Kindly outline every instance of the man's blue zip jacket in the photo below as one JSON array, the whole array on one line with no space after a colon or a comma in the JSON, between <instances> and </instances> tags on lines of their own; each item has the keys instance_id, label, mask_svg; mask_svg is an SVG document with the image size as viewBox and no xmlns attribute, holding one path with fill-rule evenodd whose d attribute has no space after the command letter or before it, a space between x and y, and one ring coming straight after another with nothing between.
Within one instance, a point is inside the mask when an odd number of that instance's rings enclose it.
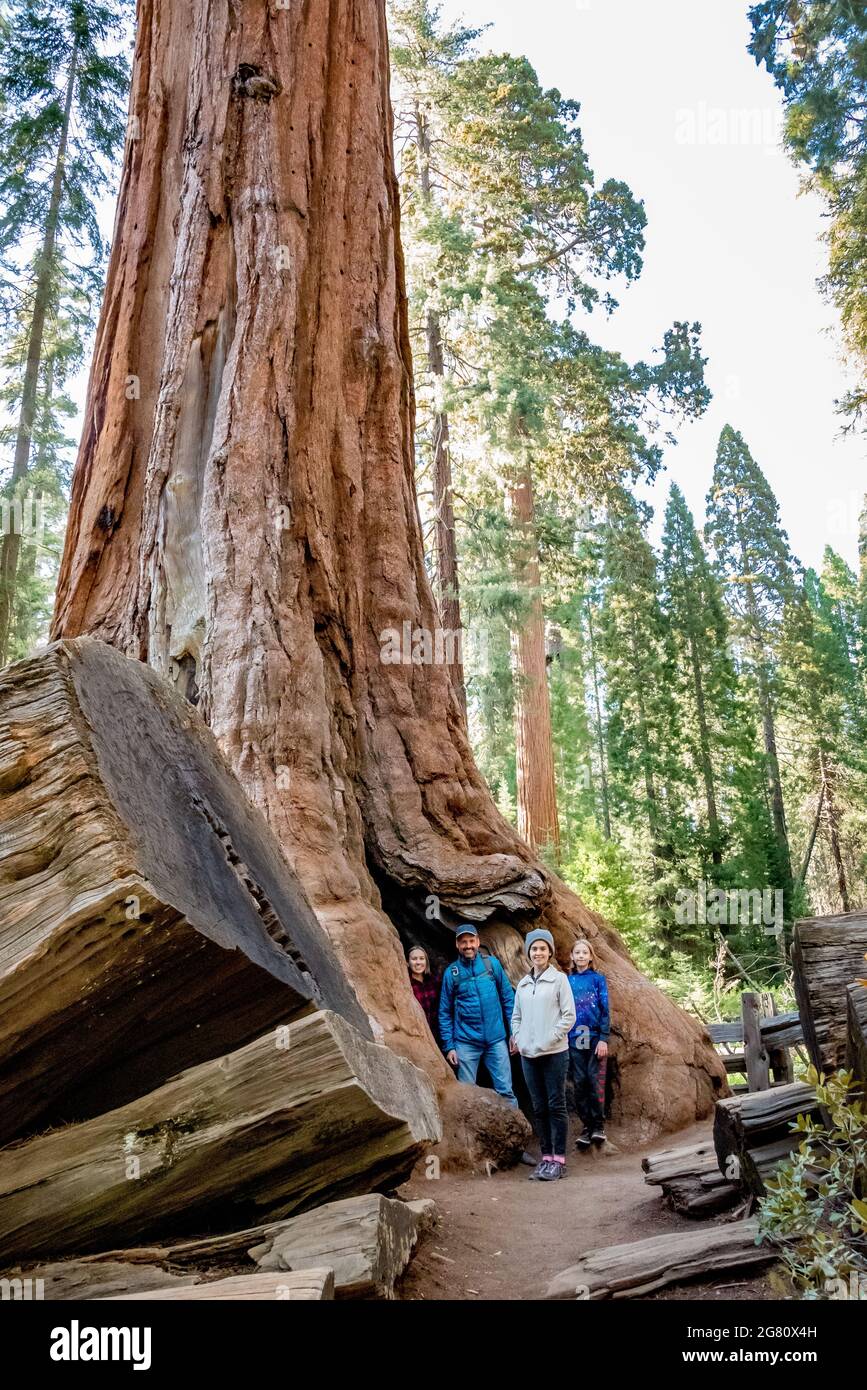
<instances>
[{"instance_id":1,"label":"man's blue zip jacket","mask_svg":"<svg viewBox=\"0 0 867 1390\"><path fill-rule=\"evenodd\" d=\"M439 1022L442 1050L447 1053L461 1043L479 1046L488 1046L507 1039L514 1003L514 991L498 959L491 957L485 958L479 953L470 964L461 957L445 968L439 1006Z\"/></svg>"},{"instance_id":2,"label":"man's blue zip jacket","mask_svg":"<svg viewBox=\"0 0 867 1390\"><path fill-rule=\"evenodd\" d=\"M569 1046L575 1046L578 1029L587 1028L592 1041L608 1041L610 1029L609 1004L606 976L590 968L582 972L571 972L568 977L576 1007L576 1021L569 1033Z\"/></svg>"}]
</instances>

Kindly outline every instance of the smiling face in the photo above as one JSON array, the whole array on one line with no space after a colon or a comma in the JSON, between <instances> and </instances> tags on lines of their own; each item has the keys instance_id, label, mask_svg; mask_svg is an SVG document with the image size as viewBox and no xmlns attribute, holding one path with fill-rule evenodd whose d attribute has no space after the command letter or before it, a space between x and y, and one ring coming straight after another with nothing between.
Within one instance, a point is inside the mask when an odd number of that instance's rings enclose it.
<instances>
[{"instance_id":1,"label":"smiling face","mask_svg":"<svg viewBox=\"0 0 867 1390\"><path fill-rule=\"evenodd\" d=\"M418 975L422 975L428 971L428 963L426 954L423 949L416 947L409 952L408 959L409 967L413 974Z\"/></svg>"},{"instance_id":2,"label":"smiling face","mask_svg":"<svg viewBox=\"0 0 867 1390\"><path fill-rule=\"evenodd\" d=\"M592 957L590 948L584 940L578 940L574 946L571 955L571 959L574 967L580 972L586 970L590 965Z\"/></svg>"},{"instance_id":3,"label":"smiling face","mask_svg":"<svg viewBox=\"0 0 867 1390\"><path fill-rule=\"evenodd\" d=\"M473 960L478 952L480 945L480 940L477 934L464 933L457 940L457 949L460 955L466 960Z\"/></svg>"},{"instance_id":4,"label":"smiling face","mask_svg":"<svg viewBox=\"0 0 867 1390\"><path fill-rule=\"evenodd\" d=\"M537 941L532 944L529 953L529 957L533 966L539 971L543 971L551 959L552 953L547 943L543 941Z\"/></svg>"}]
</instances>

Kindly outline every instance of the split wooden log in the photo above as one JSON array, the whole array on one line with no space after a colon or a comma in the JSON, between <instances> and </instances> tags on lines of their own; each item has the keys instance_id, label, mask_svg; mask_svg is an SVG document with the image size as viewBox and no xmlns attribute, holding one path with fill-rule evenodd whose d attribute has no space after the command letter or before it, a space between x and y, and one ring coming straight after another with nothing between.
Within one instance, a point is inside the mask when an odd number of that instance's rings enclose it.
<instances>
[{"instance_id":1,"label":"split wooden log","mask_svg":"<svg viewBox=\"0 0 867 1390\"><path fill-rule=\"evenodd\" d=\"M150 1233L160 1235L243 1226L258 1218L281 1219L332 1199L395 1185L406 1178L425 1147L442 1137L433 1085L423 1073L387 1048L367 1042L341 1017L322 1011L290 1025L281 1036L268 1035L234 1053L182 1073L150 1095L96 1118L0 1150L0 1256L19 1259L104 1249Z\"/></svg>"},{"instance_id":2,"label":"split wooden log","mask_svg":"<svg viewBox=\"0 0 867 1390\"><path fill-rule=\"evenodd\" d=\"M865 975L865 955L867 951L867 911L843 915L802 920L796 924L792 956L794 983L805 1039L813 1066L826 1074L846 1066L848 1021L846 987Z\"/></svg>"},{"instance_id":3,"label":"split wooden log","mask_svg":"<svg viewBox=\"0 0 867 1390\"><path fill-rule=\"evenodd\" d=\"M341 1014L368 1038L371 1030L326 938L263 816L249 804L198 712L151 669L90 638L63 642L0 673L0 1143L38 1127L84 1119L155 1088L179 1070L238 1047L321 1004Z\"/></svg>"},{"instance_id":4,"label":"split wooden log","mask_svg":"<svg viewBox=\"0 0 867 1390\"><path fill-rule=\"evenodd\" d=\"M374 1193L321 1206L299 1217L221 1235L163 1245L141 1246L8 1271L8 1279L40 1279L45 1302L105 1298L169 1287L190 1287L217 1276L222 1267L239 1273L238 1267L248 1263L250 1273L301 1269L326 1266L334 1270L335 1298L393 1298L395 1286L420 1240L434 1228L439 1219L435 1203L429 1199L403 1203Z\"/></svg>"},{"instance_id":5,"label":"split wooden log","mask_svg":"<svg viewBox=\"0 0 867 1390\"><path fill-rule=\"evenodd\" d=\"M740 1198L740 1186L727 1180L720 1172L712 1135L697 1144L665 1150L646 1156L642 1161L646 1183L661 1187L664 1198L674 1211L694 1219L704 1219L733 1207Z\"/></svg>"},{"instance_id":6,"label":"split wooden log","mask_svg":"<svg viewBox=\"0 0 867 1390\"><path fill-rule=\"evenodd\" d=\"M847 1067L853 1071L861 1086L863 1095L867 1096L867 988L858 984L848 986L847 994L848 1037Z\"/></svg>"},{"instance_id":7,"label":"split wooden log","mask_svg":"<svg viewBox=\"0 0 867 1390\"><path fill-rule=\"evenodd\" d=\"M745 1189L757 1195L765 1194L767 1179L797 1145L800 1139L790 1128L799 1113L819 1117L814 1089L805 1083L797 1082L763 1091L735 1096L718 1102L715 1113L714 1142L720 1172L731 1181L739 1181Z\"/></svg>"},{"instance_id":8,"label":"split wooden log","mask_svg":"<svg viewBox=\"0 0 867 1390\"><path fill-rule=\"evenodd\" d=\"M327 1268L311 1268L297 1273L268 1274L262 1273L237 1276L186 1287L173 1286L114 1296L100 1301L273 1301L321 1301L334 1299L334 1272Z\"/></svg>"},{"instance_id":9,"label":"split wooden log","mask_svg":"<svg viewBox=\"0 0 867 1390\"><path fill-rule=\"evenodd\" d=\"M753 1269L773 1262L779 1257L771 1245L756 1245L757 1221L749 1219L697 1230L679 1231L634 1242L589 1251L575 1264L557 1275L550 1283L545 1295L546 1300L589 1299L593 1301L642 1297L660 1288L718 1274L731 1269Z\"/></svg>"}]
</instances>

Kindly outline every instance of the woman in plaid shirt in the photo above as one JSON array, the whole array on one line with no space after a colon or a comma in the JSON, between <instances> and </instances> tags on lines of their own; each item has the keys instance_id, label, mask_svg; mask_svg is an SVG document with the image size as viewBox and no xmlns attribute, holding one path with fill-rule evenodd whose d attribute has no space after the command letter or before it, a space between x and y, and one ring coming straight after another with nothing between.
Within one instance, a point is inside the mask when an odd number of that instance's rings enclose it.
<instances>
[{"instance_id":1,"label":"woman in plaid shirt","mask_svg":"<svg viewBox=\"0 0 867 1390\"><path fill-rule=\"evenodd\" d=\"M410 980L415 997L421 1006L433 1036L439 1042L437 1018L439 991L439 981L432 972L427 954L420 946L410 948L407 958Z\"/></svg>"}]
</instances>

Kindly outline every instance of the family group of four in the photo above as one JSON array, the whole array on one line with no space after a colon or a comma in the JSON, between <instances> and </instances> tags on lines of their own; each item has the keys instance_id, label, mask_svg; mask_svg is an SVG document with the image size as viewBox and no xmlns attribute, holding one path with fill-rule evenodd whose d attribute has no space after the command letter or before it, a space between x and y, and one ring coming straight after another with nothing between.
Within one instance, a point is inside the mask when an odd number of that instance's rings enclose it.
<instances>
[{"instance_id":1,"label":"family group of four","mask_svg":"<svg viewBox=\"0 0 867 1390\"><path fill-rule=\"evenodd\" d=\"M574 943L567 975L556 965L553 935L542 929L529 932L524 945L532 967L513 989L498 959L480 955L480 939L473 925L460 925L456 932L457 960L446 968L440 981L433 975L425 950L413 946L407 957L413 991L460 1082L475 1083L483 1061L495 1090L517 1108L518 1102L513 1092L510 1054L519 1054L543 1157L529 1177L546 1182L564 1177L568 1131L566 1081L571 1070L577 1111L584 1128L577 1142L578 1149L604 1143L604 1088L610 1024L607 982L596 968L592 948L584 938Z\"/></svg>"}]
</instances>

